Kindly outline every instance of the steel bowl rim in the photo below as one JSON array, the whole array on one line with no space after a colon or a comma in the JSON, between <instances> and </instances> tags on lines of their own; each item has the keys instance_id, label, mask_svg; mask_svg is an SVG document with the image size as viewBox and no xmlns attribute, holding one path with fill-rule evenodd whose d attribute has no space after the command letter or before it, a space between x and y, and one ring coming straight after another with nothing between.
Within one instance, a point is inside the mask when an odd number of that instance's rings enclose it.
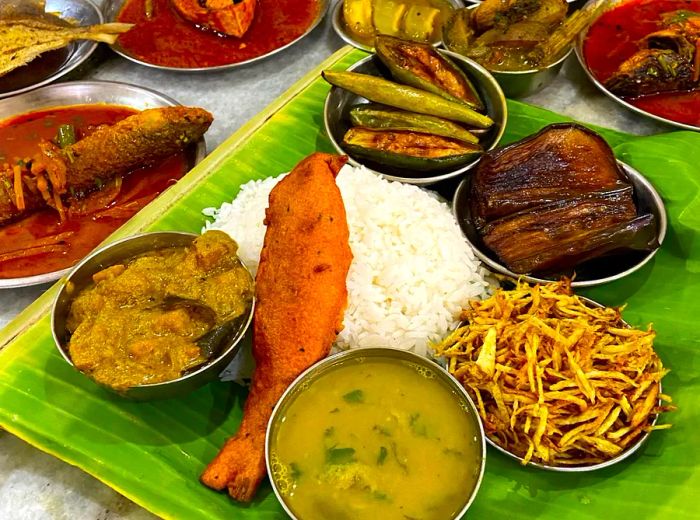
<instances>
[{"instance_id":1,"label":"steel bowl rim","mask_svg":"<svg viewBox=\"0 0 700 520\"><path fill-rule=\"evenodd\" d=\"M627 175L638 181L645 189L650 196L659 214L657 236L659 247L650 252L640 261L624 271L603 278L581 281L572 280L571 286L577 288L592 287L619 280L631 274L640 269L652 260L661 247L666 236L668 227L668 219L664 202L655 187L640 172L621 160L616 159L617 163L623 168ZM484 253L481 248L471 242L466 233L462 231L463 236L474 253L489 269L497 273L515 279L521 279L533 283L548 283L556 280L556 278L541 278L536 276L513 273L502 264L494 260ZM468 189L469 179L465 179L458 185L452 200L452 214L459 221L459 216L456 202L463 198L462 192Z\"/></svg>"},{"instance_id":2,"label":"steel bowl rim","mask_svg":"<svg viewBox=\"0 0 700 520\"><path fill-rule=\"evenodd\" d=\"M55 345L61 356L73 369L94 381L91 377L84 373L75 366L67 352L67 345L64 347L58 336L56 320L59 302L73 276L77 274L85 265L95 257L115 247L128 242L153 236L160 235L190 237L194 239L202 235L190 232L169 230L171 231L152 231L140 233L119 239L96 248L71 269L69 274L60 282L60 287L53 300L50 313L50 324L52 336ZM149 390L161 388L192 379L211 368L219 360L223 358L233 350L237 348L252 322L256 301L255 295L253 294L249 311L244 324L229 346L216 357L204 363L201 367L194 371L174 379L157 383L144 384L131 386L124 391L128 392L134 390ZM254 282L254 278L249 269L240 257L236 255L241 264ZM99 386L107 386L96 382Z\"/></svg>"},{"instance_id":3,"label":"steel bowl rim","mask_svg":"<svg viewBox=\"0 0 700 520\"><path fill-rule=\"evenodd\" d=\"M466 513L473 503L479 491L485 471L487 451L486 447L487 437L478 410L471 397L461 383L439 364L425 357L410 351L393 347L370 347L345 350L327 357L307 368L289 385L276 404L266 426L265 445L265 463L271 486L277 499L292 520L300 520L291 510L281 494L275 481L272 477L270 458L271 433L284 402L292 392L314 374L332 364L345 364L355 358L367 356L378 357L385 357L393 361L399 358L429 366L431 369L435 369L445 382L458 392L461 397L465 398L469 406L469 413L474 415L481 446L480 453L481 457L479 474L468 499L454 519L460 518Z\"/></svg>"},{"instance_id":4,"label":"steel bowl rim","mask_svg":"<svg viewBox=\"0 0 700 520\"><path fill-rule=\"evenodd\" d=\"M95 89L112 88L131 90L138 93L145 93L153 98L163 102L163 106L183 106L178 102L170 97L155 90L126 82L95 80L89 81L76 81L56 83L31 90L10 98L0 99L0 106L5 103L13 103L32 96L40 96L45 93L64 90L69 93L76 88L86 87ZM72 266L64 269L25 277L0 279L0 290L25 287L52 282L61 278L71 271ZM207 154L206 139L204 135L197 143L193 161L193 167L203 160ZM27 113L47 110L53 108L71 106L66 104L58 104L33 109L0 119L0 123L8 119ZM92 103L84 101L75 101L73 105L86 104L100 104L105 102L96 102Z\"/></svg>"},{"instance_id":5,"label":"steel bowl rim","mask_svg":"<svg viewBox=\"0 0 700 520\"><path fill-rule=\"evenodd\" d=\"M324 104L324 127L326 134L337 152L348 157L348 163L356 167L363 167L389 181L399 182L422 186L426 186L457 177L467 173L479 163L483 154L469 163L454 170L438 175L421 177L417 176L411 177L405 177L388 174L375 170L363 164L355 159L343 149L334 137L331 131L331 125L330 106L332 95L342 89L333 85L327 94ZM503 114L501 123L494 120L494 124L500 126L492 139L492 143L489 147L484 149L484 153L495 149L499 144L505 132L508 119L508 111L506 98L500 85L490 72L477 62L460 54L448 50L436 49L441 53L446 55L452 59L461 62L474 69L487 80L498 96L490 101L501 107ZM374 53L359 60L348 67L346 71L351 72L364 65L378 59Z\"/></svg>"},{"instance_id":6,"label":"steel bowl rim","mask_svg":"<svg viewBox=\"0 0 700 520\"><path fill-rule=\"evenodd\" d=\"M588 65L583 52L583 45L588 35L590 29L607 10L590 23L588 27L577 36L576 43L574 47L576 56L578 61L588 78L598 90L620 105L636 113L653 120L679 128L692 131L700 131L700 125L693 125L672 120L652 113L631 104L609 91L595 76ZM596 0L588 0L587 5ZM615 6L610 9L614 9L620 6Z\"/></svg>"},{"instance_id":7,"label":"steel bowl rim","mask_svg":"<svg viewBox=\"0 0 700 520\"><path fill-rule=\"evenodd\" d=\"M501 446L493 440L487 435L485 435L486 442L492 447L498 451L511 458L520 462L522 466L530 466L547 471L565 473L581 473L593 471L606 468L623 461L630 457L640 449L650 436L651 430L641 434L634 444L630 446L614 457L605 461L599 463L583 466L557 466L531 461L526 464L522 464L523 458ZM598 308L606 308L606 306L590 298L579 295L575 295L581 300L593 307ZM652 427L656 425L660 414L657 413L649 424ZM621 318L622 323L628 328L632 328L625 320ZM659 394L662 394L662 384L659 380ZM464 326L468 322L460 322L459 327ZM657 402L661 404L660 398Z\"/></svg>"},{"instance_id":8,"label":"steel bowl rim","mask_svg":"<svg viewBox=\"0 0 700 520\"><path fill-rule=\"evenodd\" d=\"M208 67L194 67L190 68L159 65L144 61L136 57L129 54L117 43L109 45L112 50L122 57L134 63L157 70L190 74L225 71L253 64L272 56L284 50L303 39L308 35L317 27L327 14L331 0L314 0L320 4L319 12L316 17L305 31L295 39L282 46L272 50L267 53L242 61L227 64ZM102 8L105 12L113 6L116 1L122 3L127 0L105 0ZM116 21L117 11L113 17L110 17L110 22Z\"/></svg>"},{"instance_id":9,"label":"steel bowl rim","mask_svg":"<svg viewBox=\"0 0 700 520\"><path fill-rule=\"evenodd\" d=\"M100 42L84 40L76 42L76 48L61 67L44 79L36 83L13 91L5 92L0 92L0 100L20 95L46 86L75 70L77 68L90 58L97 48ZM98 24L104 24L104 17L100 8L91 0L69 0L72 2L82 2L94 11L98 19ZM77 53L81 54L73 63L69 63ZM68 66L64 66L67 62Z\"/></svg>"}]
</instances>

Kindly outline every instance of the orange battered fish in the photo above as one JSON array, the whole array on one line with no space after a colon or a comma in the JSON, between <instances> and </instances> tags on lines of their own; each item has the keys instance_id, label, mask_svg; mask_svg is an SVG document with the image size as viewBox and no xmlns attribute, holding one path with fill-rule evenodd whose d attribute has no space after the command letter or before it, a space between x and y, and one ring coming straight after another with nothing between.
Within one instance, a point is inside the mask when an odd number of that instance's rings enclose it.
<instances>
[{"instance_id":1,"label":"orange battered fish","mask_svg":"<svg viewBox=\"0 0 700 520\"><path fill-rule=\"evenodd\" d=\"M273 408L285 390L301 372L328 355L331 346L342 326L342 320L347 301L346 278L352 258L345 209L335 177L347 158L317 152L302 161L271 192L266 213L267 228L256 279L256 306L254 316L254 332L253 353L256 363L251 389L245 405L243 420L236 435L229 439L221 451L206 469L201 478L205 485L218 490L227 488L232 498L250 502L266 473L264 451L266 427Z\"/></svg>"}]
</instances>

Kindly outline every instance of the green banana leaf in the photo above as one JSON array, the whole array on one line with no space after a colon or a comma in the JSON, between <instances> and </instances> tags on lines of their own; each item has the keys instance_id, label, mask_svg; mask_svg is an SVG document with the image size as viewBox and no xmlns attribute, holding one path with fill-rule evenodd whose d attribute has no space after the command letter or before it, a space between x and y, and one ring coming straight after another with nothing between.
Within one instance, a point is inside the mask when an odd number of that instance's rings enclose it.
<instances>
[{"instance_id":1,"label":"green banana leaf","mask_svg":"<svg viewBox=\"0 0 700 520\"><path fill-rule=\"evenodd\" d=\"M673 396L679 410L663 417L660 422L673 422L672 430L654 432L638 454L613 467L589 473L552 473L521 466L489 448L486 473L478 496L468 514L469 518L549 519L700 518L700 336L698 329L700 278L700 133L678 132L642 138L599 128L619 158L645 174L658 189L667 206L671 226L662 248L651 263L623 280L583 292L606 305L629 304L623 316L631 323L642 327L652 322L658 333L656 349L671 372L664 381L664 392ZM269 519L286 517L266 482L251 505L242 506L200 485L197 476L240 422L245 390L232 383L213 383L182 399L136 404L111 395L68 366L58 354L51 338L48 309L57 289L51 289L0 334L0 425L33 445L79 467L156 514L166 518L199 519ZM182 180L113 235L110 240L144 230L176 229L197 232L205 221L200 210L233 199L242 183L289 170L303 157L316 150L332 151L322 129L323 101L329 88L315 70L228 140ZM509 123L504 143L519 139L562 117L542 109L511 101ZM320 66L342 70L366 54L344 48Z\"/></svg>"}]
</instances>

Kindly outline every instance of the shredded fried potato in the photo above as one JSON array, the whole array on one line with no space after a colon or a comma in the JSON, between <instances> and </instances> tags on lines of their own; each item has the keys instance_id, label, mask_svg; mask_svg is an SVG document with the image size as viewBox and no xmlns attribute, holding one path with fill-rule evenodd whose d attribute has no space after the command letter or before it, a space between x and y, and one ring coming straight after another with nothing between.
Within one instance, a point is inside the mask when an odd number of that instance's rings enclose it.
<instances>
[{"instance_id":1,"label":"shredded fried potato","mask_svg":"<svg viewBox=\"0 0 700 520\"><path fill-rule=\"evenodd\" d=\"M596 464L614 457L633 444L642 433L654 429L667 429L670 425L652 426L653 418L660 412L673 409L671 405L660 406L660 401L671 402L670 397L660 393L660 381L667 373L653 348L655 333L650 326L646 331L630 328L621 318L620 309L593 306L574 295L568 280L533 286L520 281L514 290L499 289L492 297L482 301L473 301L460 317L467 323L434 347L437 355L447 358L449 372L461 382L473 398L481 416L487 436L498 445L522 458L523 465L531 461L555 466L575 466Z\"/></svg>"}]
</instances>

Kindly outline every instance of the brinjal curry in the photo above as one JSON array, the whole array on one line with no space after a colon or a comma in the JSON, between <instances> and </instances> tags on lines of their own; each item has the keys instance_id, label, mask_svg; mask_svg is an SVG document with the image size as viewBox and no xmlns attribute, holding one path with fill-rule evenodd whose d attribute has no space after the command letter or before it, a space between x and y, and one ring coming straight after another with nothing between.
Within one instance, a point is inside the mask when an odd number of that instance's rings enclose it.
<instances>
[{"instance_id":1,"label":"brinjal curry","mask_svg":"<svg viewBox=\"0 0 700 520\"><path fill-rule=\"evenodd\" d=\"M110 266L93 275L93 284L78 294L72 303L66 326L71 335L68 347L74 366L98 382L118 390L124 390L132 386L170 381L199 366L218 353L213 342L236 319L246 315L253 301L253 279L236 255L238 245L222 231L208 231L187 247L164 248L142 254L123 263Z\"/></svg>"}]
</instances>

